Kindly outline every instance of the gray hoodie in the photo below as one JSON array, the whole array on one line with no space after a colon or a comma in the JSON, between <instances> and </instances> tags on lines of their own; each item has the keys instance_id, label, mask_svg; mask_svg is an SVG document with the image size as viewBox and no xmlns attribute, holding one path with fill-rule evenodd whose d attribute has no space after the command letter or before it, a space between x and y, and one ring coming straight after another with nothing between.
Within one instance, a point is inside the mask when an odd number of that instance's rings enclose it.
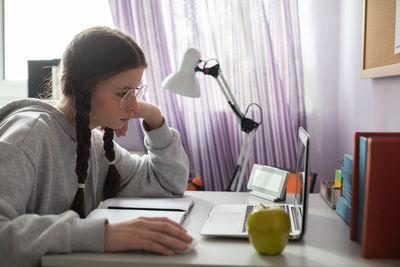
<instances>
[{"instance_id":1,"label":"gray hoodie","mask_svg":"<svg viewBox=\"0 0 400 267\"><path fill-rule=\"evenodd\" d=\"M80 219L77 213L69 209L76 192L78 179L75 173L76 157L76 131L63 114L46 101L34 99L24 99L7 105L0 109L0 266L36 266L40 264L40 257L48 253L70 253L76 251L104 252L104 231L105 219ZM114 142L114 149L116 154L115 163L122 178L120 197L175 197L184 194L189 173L189 163L178 132L168 126L166 122L161 127L149 132L145 131L145 145L149 153L141 157L131 154ZM108 168L108 161L104 156L102 132L96 129L92 133L88 176L85 187L85 205L87 214L98 206L102 198L103 185Z\"/></svg>"}]
</instances>

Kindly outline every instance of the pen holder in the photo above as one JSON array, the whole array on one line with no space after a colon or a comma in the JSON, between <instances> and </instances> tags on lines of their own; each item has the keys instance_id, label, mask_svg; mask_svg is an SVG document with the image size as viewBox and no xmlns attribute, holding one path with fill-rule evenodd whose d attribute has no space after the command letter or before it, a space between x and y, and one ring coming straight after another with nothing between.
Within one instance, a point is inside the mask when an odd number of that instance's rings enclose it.
<instances>
[{"instance_id":1,"label":"pen holder","mask_svg":"<svg viewBox=\"0 0 400 267\"><path fill-rule=\"evenodd\" d=\"M332 209L335 209L338 198L338 197L342 195L342 188L340 187L335 187L334 184L335 184L334 180L325 180L327 181L322 181L320 184L320 193L322 197L328 204Z\"/></svg>"}]
</instances>

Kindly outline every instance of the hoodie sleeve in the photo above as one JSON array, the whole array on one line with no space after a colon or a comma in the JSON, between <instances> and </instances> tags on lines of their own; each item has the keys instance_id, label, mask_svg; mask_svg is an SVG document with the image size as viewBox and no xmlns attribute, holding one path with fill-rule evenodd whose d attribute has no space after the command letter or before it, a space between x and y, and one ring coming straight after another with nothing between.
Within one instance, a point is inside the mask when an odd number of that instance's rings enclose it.
<instances>
[{"instance_id":1,"label":"hoodie sleeve","mask_svg":"<svg viewBox=\"0 0 400 267\"><path fill-rule=\"evenodd\" d=\"M127 151L116 144L116 165L121 174L122 180L122 189L117 196L132 197L173 197L182 196L185 191L189 175L189 163L187 155L182 145L179 132L173 128L169 128L165 120L161 127L151 131L147 131L146 125L143 121L142 126L145 134L144 143L149 153L141 157L134 155L130 155Z\"/></svg>"},{"instance_id":2,"label":"hoodie sleeve","mask_svg":"<svg viewBox=\"0 0 400 267\"><path fill-rule=\"evenodd\" d=\"M80 219L76 213L72 211L67 211L57 215L49 215L27 214L26 210L27 204L30 199L32 189L35 185L34 176L34 168L28 157L15 145L1 141L0 144L0 165L0 257L2 266L36 266L40 265L40 257L49 253L69 253L75 251L83 251L102 252L104 249L104 225L107 221L96 219L97 220Z\"/></svg>"}]
</instances>

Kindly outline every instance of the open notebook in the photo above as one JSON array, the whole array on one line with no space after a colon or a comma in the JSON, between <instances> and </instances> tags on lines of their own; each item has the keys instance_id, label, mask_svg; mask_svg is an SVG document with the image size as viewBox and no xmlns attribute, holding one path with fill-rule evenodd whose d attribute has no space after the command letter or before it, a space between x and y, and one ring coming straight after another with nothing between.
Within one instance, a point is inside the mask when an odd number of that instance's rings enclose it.
<instances>
[{"instance_id":1,"label":"open notebook","mask_svg":"<svg viewBox=\"0 0 400 267\"><path fill-rule=\"evenodd\" d=\"M88 219L93 218L107 218L110 223L118 223L135 219L139 217L166 217L181 224L194 204L194 200L187 196L185 196L178 198L111 198L101 202L98 208L89 213L87 217Z\"/></svg>"}]
</instances>

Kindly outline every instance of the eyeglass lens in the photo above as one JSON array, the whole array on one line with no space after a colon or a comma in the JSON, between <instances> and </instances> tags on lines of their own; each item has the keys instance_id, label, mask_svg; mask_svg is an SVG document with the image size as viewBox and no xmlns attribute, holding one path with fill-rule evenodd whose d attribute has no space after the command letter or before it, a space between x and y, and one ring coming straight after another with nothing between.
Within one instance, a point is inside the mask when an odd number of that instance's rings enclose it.
<instances>
[{"instance_id":1,"label":"eyeglass lens","mask_svg":"<svg viewBox=\"0 0 400 267\"><path fill-rule=\"evenodd\" d=\"M147 85L143 85L143 86L129 90L125 95L121 101L120 108L126 107L126 106L133 98L134 97L141 99L144 95L145 94L147 89Z\"/></svg>"}]
</instances>

